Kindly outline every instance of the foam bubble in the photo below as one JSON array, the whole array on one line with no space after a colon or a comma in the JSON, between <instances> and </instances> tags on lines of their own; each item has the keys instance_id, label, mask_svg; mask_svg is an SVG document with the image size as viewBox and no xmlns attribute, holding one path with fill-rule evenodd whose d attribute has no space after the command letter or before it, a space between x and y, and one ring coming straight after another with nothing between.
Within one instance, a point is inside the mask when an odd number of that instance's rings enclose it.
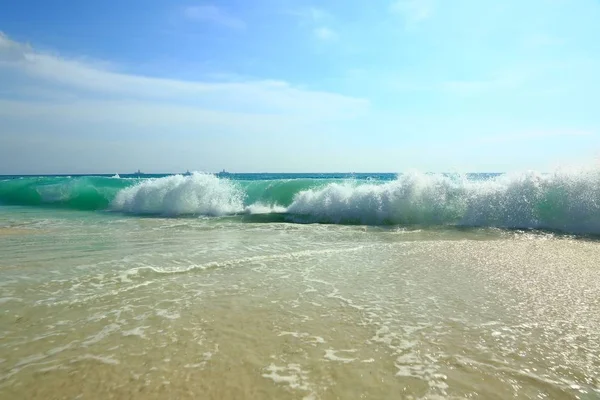
<instances>
[{"instance_id":1,"label":"foam bubble","mask_svg":"<svg viewBox=\"0 0 600 400\"><path fill-rule=\"evenodd\" d=\"M267 373L262 374L263 377L270 379L275 383L288 385L291 389L297 389L307 391L311 390L308 381L308 376L307 372L303 370L299 364L293 364L291 363L286 366L278 366L274 364L270 364L266 369Z\"/></svg>"},{"instance_id":2,"label":"foam bubble","mask_svg":"<svg viewBox=\"0 0 600 400\"><path fill-rule=\"evenodd\" d=\"M244 210L247 214L260 214L281 213L286 213L286 208L275 204L271 205L264 204L259 202L246 206Z\"/></svg>"},{"instance_id":3,"label":"foam bubble","mask_svg":"<svg viewBox=\"0 0 600 400\"><path fill-rule=\"evenodd\" d=\"M340 356L337 355L337 353L354 353L358 350L354 349L345 350L341 350L327 349L329 350L325 350L325 353L324 358L329 360L331 361L335 361L345 363L350 363L356 360L356 358L352 358Z\"/></svg>"},{"instance_id":4,"label":"foam bubble","mask_svg":"<svg viewBox=\"0 0 600 400\"><path fill-rule=\"evenodd\" d=\"M287 179L242 182L203 173L140 180L114 179L97 177L69 178L62 177L28 178L21 181L13 180L0 183L0 202L21 205L38 205L45 204L84 210L108 209L125 213L174 217L185 215L220 216L236 214L264 214L250 221L384 225L416 225L428 226L443 225L527 229L544 229L579 234L600 234L600 167L590 167L575 169L562 169L549 174L526 172L502 175L489 178L457 175L427 174L414 172L401 175L392 181Z\"/></svg>"},{"instance_id":5,"label":"foam bubble","mask_svg":"<svg viewBox=\"0 0 600 400\"><path fill-rule=\"evenodd\" d=\"M456 225L465 226L560 230L575 233L600 233L600 170L596 169L574 170L564 170L549 174L534 172L504 175L486 180L471 180L463 176L452 176L412 173L400 176L397 180L381 184L331 183L322 188L305 190L297 194L294 201L287 209L288 213L302 218L294 220L301 222L354 223L377 225L384 224Z\"/></svg>"},{"instance_id":6,"label":"foam bubble","mask_svg":"<svg viewBox=\"0 0 600 400\"><path fill-rule=\"evenodd\" d=\"M118 211L137 214L162 215L167 216L190 215L199 215L218 216L240 212L244 209L243 204L243 192L231 181L219 178L213 175L201 173L194 173L189 176L176 175L162 178L145 180L134 186L121 190L110 205L112 209Z\"/></svg>"}]
</instances>

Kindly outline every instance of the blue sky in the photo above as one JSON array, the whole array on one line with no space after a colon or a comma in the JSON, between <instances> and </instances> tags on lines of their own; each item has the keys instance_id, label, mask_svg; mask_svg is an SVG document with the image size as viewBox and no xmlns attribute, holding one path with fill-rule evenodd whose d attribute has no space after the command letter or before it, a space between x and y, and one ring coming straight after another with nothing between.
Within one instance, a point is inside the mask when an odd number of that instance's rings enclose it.
<instances>
[{"instance_id":1,"label":"blue sky","mask_svg":"<svg viewBox=\"0 0 600 400\"><path fill-rule=\"evenodd\" d=\"M476 171L548 170L557 166L595 161L600 153L600 1L594 0L558 0L498 1L460 0L322 1L317 3L282 0L197 2L193 1L39 1L3 2L0 23L0 173L71 173L206 170L295 172L310 171Z\"/></svg>"}]
</instances>

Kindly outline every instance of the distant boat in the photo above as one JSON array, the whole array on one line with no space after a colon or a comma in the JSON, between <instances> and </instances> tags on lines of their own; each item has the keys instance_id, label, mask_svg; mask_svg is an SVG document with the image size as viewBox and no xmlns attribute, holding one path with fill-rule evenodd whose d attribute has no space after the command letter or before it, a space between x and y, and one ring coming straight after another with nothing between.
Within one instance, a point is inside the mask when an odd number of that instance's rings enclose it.
<instances>
[{"instance_id":1,"label":"distant boat","mask_svg":"<svg viewBox=\"0 0 600 400\"><path fill-rule=\"evenodd\" d=\"M192 174L189 170L189 169L182 175L187 176L193 175Z\"/></svg>"},{"instance_id":2,"label":"distant boat","mask_svg":"<svg viewBox=\"0 0 600 400\"><path fill-rule=\"evenodd\" d=\"M224 168L221 172L217 173L218 176L226 176L230 175L229 171L228 173Z\"/></svg>"},{"instance_id":3,"label":"distant boat","mask_svg":"<svg viewBox=\"0 0 600 400\"><path fill-rule=\"evenodd\" d=\"M140 171L142 170L138 169L137 172L136 172L131 175L138 176L142 176L146 174Z\"/></svg>"}]
</instances>

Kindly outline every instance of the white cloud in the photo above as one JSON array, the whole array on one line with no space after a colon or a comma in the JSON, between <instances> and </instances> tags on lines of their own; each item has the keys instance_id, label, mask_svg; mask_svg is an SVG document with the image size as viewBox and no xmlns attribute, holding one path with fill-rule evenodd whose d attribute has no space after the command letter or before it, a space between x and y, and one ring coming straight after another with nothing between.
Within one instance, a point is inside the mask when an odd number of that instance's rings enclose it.
<instances>
[{"instance_id":1,"label":"white cloud","mask_svg":"<svg viewBox=\"0 0 600 400\"><path fill-rule=\"evenodd\" d=\"M308 114L311 119L322 117L332 117L360 112L369 106L366 100L344 96L334 93L301 89L283 81L267 80L252 80L229 82L208 82L186 81L127 74L100 68L94 65L49 54L38 52L1 34L0 39L0 74L4 71L20 75L28 84L10 88L12 93L26 86L30 92L32 87L49 92L53 91L59 94L76 94L79 98L90 99L102 99L108 96L117 96L121 99L151 102L157 101L206 109L229 110L249 112L296 114Z\"/></svg>"},{"instance_id":2,"label":"white cloud","mask_svg":"<svg viewBox=\"0 0 600 400\"><path fill-rule=\"evenodd\" d=\"M325 19L330 17L330 14L323 10L318 8L312 7L311 7L307 9L308 16L309 15L315 22L324 20Z\"/></svg>"},{"instance_id":3,"label":"white cloud","mask_svg":"<svg viewBox=\"0 0 600 400\"><path fill-rule=\"evenodd\" d=\"M337 39L338 37L337 33L331 29L327 27L319 27L314 29L314 33L317 38L323 41L332 41Z\"/></svg>"},{"instance_id":4,"label":"white cloud","mask_svg":"<svg viewBox=\"0 0 600 400\"><path fill-rule=\"evenodd\" d=\"M335 41L340 37L337 31L330 26L336 24L335 18L328 12L322 9L314 7L309 7L304 9L289 12L289 14L297 18L300 25L312 31L313 36L320 41L327 42Z\"/></svg>"},{"instance_id":5,"label":"white cloud","mask_svg":"<svg viewBox=\"0 0 600 400\"><path fill-rule=\"evenodd\" d=\"M0 173L20 172L89 172L144 169L150 171L173 171L197 168L209 170L272 170L286 166L292 169L302 169L314 152L327 147L320 142L369 111L369 101L335 93L302 88L283 81L238 79L229 82L197 81L157 78L124 73L104 67L105 63L91 63L41 52L0 33L0 80L3 84L0 92ZM101 144L96 147L87 145L89 141ZM33 144L29 143L30 139L38 140Z\"/></svg>"},{"instance_id":6,"label":"white cloud","mask_svg":"<svg viewBox=\"0 0 600 400\"><path fill-rule=\"evenodd\" d=\"M402 16L407 26L413 26L431 17L433 13L434 7L433 0L396 0L390 6L390 10L395 14Z\"/></svg>"},{"instance_id":7,"label":"white cloud","mask_svg":"<svg viewBox=\"0 0 600 400\"><path fill-rule=\"evenodd\" d=\"M292 10L285 13L295 17L299 19L300 22L304 24L312 24L321 23L325 21L329 21L333 18L329 13L322 9L315 7L306 7L308 8Z\"/></svg>"},{"instance_id":8,"label":"white cloud","mask_svg":"<svg viewBox=\"0 0 600 400\"><path fill-rule=\"evenodd\" d=\"M213 5L200 5L198 6L189 6L184 9L184 14L187 19L198 21L205 21L224 26L233 29L246 29L246 23L242 20L229 14L225 10Z\"/></svg>"}]
</instances>

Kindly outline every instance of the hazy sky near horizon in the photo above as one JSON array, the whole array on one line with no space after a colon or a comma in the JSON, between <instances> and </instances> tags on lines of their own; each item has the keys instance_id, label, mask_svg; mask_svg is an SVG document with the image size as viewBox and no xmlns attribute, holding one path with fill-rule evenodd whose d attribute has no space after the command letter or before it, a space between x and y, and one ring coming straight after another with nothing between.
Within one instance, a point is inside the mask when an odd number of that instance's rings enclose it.
<instances>
[{"instance_id":1,"label":"hazy sky near horizon","mask_svg":"<svg viewBox=\"0 0 600 400\"><path fill-rule=\"evenodd\" d=\"M361 1L231 0L210 2L141 0L68 1L23 0L3 3L0 15L0 174L126 172L140 169L147 172L172 172L189 170L246 172L421 171L504 171L530 169L547 170L555 166L594 160L600 152L600 2L595 0L421 0Z\"/></svg>"}]
</instances>

